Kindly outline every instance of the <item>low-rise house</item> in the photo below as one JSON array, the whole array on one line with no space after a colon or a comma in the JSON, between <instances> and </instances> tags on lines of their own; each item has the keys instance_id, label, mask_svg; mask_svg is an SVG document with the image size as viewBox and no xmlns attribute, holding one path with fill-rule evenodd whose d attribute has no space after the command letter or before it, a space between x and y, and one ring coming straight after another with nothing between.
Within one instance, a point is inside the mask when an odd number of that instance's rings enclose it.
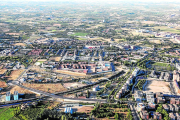
<instances>
[{"instance_id":1,"label":"low-rise house","mask_svg":"<svg viewBox=\"0 0 180 120\"><path fill-rule=\"evenodd\" d=\"M174 112L175 110L173 105L171 104L169 104L169 110L170 112Z\"/></svg>"},{"instance_id":2,"label":"low-rise house","mask_svg":"<svg viewBox=\"0 0 180 120\"><path fill-rule=\"evenodd\" d=\"M169 112L169 105L165 104L162 105L164 109L168 112Z\"/></svg>"},{"instance_id":3,"label":"low-rise house","mask_svg":"<svg viewBox=\"0 0 180 120\"><path fill-rule=\"evenodd\" d=\"M162 114L158 112L153 112L153 119L160 120L162 119Z\"/></svg>"},{"instance_id":4,"label":"low-rise house","mask_svg":"<svg viewBox=\"0 0 180 120\"><path fill-rule=\"evenodd\" d=\"M99 86L98 85L93 87L93 91L98 91L99 90Z\"/></svg>"},{"instance_id":5,"label":"low-rise house","mask_svg":"<svg viewBox=\"0 0 180 120\"><path fill-rule=\"evenodd\" d=\"M161 97L163 97L163 93L159 92L156 93L156 98Z\"/></svg>"},{"instance_id":6,"label":"low-rise house","mask_svg":"<svg viewBox=\"0 0 180 120\"><path fill-rule=\"evenodd\" d=\"M137 103L137 111L140 111L145 110L145 106L146 107L143 103Z\"/></svg>"},{"instance_id":7,"label":"low-rise house","mask_svg":"<svg viewBox=\"0 0 180 120\"><path fill-rule=\"evenodd\" d=\"M154 93L152 92L146 92L146 98L147 102L152 102L150 103L154 102L153 103L155 102Z\"/></svg>"},{"instance_id":8,"label":"low-rise house","mask_svg":"<svg viewBox=\"0 0 180 120\"><path fill-rule=\"evenodd\" d=\"M163 97L158 97L157 99L157 103L161 104L165 103L165 98Z\"/></svg>"},{"instance_id":9,"label":"low-rise house","mask_svg":"<svg viewBox=\"0 0 180 120\"><path fill-rule=\"evenodd\" d=\"M156 104L154 103L149 102L147 108L150 110L155 110L156 108Z\"/></svg>"},{"instance_id":10,"label":"low-rise house","mask_svg":"<svg viewBox=\"0 0 180 120\"><path fill-rule=\"evenodd\" d=\"M176 117L177 120L180 120L180 114L179 113L175 113Z\"/></svg>"},{"instance_id":11,"label":"low-rise house","mask_svg":"<svg viewBox=\"0 0 180 120\"><path fill-rule=\"evenodd\" d=\"M149 113L145 110L144 110L140 112L140 115L142 119L150 120L149 119Z\"/></svg>"},{"instance_id":12,"label":"low-rise house","mask_svg":"<svg viewBox=\"0 0 180 120\"><path fill-rule=\"evenodd\" d=\"M176 115L175 117L174 113L169 113L169 116L171 120L176 120Z\"/></svg>"},{"instance_id":13,"label":"low-rise house","mask_svg":"<svg viewBox=\"0 0 180 120\"><path fill-rule=\"evenodd\" d=\"M142 101L143 92L141 91L136 91L134 95L135 101L140 102Z\"/></svg>"},{"instance_id":14,"label":"low-rise house","mask_svg":"<svg viewBox=\"0 0 180 120\"><path fill-rule=\"evenodd\" d=\"M170 98L170 104L178 104L179 106L180 102L180 99L178 98Z\"/></svg>"},{"instance_id":15,"label":"low-rise house","mask_svg":"<svg viewBox=\"0 0 180 120\"><path fill-rule=\"evenodd\" d=\"M173 104L174 108L175 111L178 112L179 112L179 106L175 104Z\"/></svg>"}]
</instances>

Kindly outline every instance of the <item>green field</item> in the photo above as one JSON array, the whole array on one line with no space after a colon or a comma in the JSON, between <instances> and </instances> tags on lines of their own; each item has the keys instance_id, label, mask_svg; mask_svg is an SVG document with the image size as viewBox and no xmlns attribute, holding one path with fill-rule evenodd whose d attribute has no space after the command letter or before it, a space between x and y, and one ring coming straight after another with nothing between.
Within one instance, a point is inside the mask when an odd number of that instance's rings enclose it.
<instances>
[{"instance_id":1,"label":"green field","mask_svg":"<svg viewBox=\"0 0 180 120\"><path fill-rule=\"evenodd\" d=\"M169 28L166 26L155 26L157 27L152 27L157 30L158 29L160 29L160 31L168 32L175 33L180 33L180 30L178 30L174 28Z\"/></svg>"},{"instance_id":2,"label":"green field","mask_svg":"<svg viewBox=\"0 0 180 120\"><path fill-rule=\"evenodd\" d=\"M70 36L84 36L88 35L88 33L78 32L75 33Z\"/></svg>"},{"instance_id":3,"label":"green field","mask_svg":"<svg viewBox=\"0 0 180 120\"><path fill-rule=\"evenodd\" d=\"M163 66L167 66L169 64L165 63L163 63L157 62L152 65Z\"/></svg>"},{"instance_id":4,"label":"green field","mask_svg":"<svg viewBox=\"0 0 180 120\"><path fill-rule=\"evenodd\" d=\"M15 108L10 108L0 114L0 120L7 120L11 119L14 115L14 112L13 112ZM2 108L5 109L7 108Z\"/></svg>"},{"instance_id":5,"label":"green field","mask_svg":"<svg viewBox=\"0 0 180 120\"><path fill-rule=\"evenodd\" d=\"M78 40L86 40L88 39L82 38L78 38Z\"/></svg>"}]
</instances>

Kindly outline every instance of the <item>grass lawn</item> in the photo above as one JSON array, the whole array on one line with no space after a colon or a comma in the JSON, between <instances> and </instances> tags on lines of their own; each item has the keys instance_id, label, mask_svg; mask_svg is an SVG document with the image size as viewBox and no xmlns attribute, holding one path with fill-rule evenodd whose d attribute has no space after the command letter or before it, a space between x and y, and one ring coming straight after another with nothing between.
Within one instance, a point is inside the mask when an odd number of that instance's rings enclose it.
<instances>
[{"instance_id":1,"label":"grass lawn","mask_svg":"<svg viewBox=\"0 0 180 120\"><path fill-rule=\"evenodd\" d=\"M0 111L0 113L5 110L8 108L1 108Z\"/></svg>"},{"instance_id":2,"label":"grass lawn","mask_svg":"<svg viewBox=\"0 0 180 120\"><path fill-rule=\"evenodd\" d=\"M78 40L86 40L88 39L82 38L78 38Z\"/></svg>"},{"instance_id":3,"label":"grass lawn","mask_svg":"<svg viewBox=\"0 0 180 120\"><path fill-rule=\"evenodd\" d=\"M5 111L0 114L0 120L7 120L11 119L14 115L14 111L13 113L14 108L9 108L9 109Z\"/></svg>"},{"instance_id":4,"label":"grass lawn","mask_svg":"<svg viewBox=\"0 0 180 120\"><path fill-rule=\"evenodd\" d=\"M79 32L76 32L70 36L85 36L89 34L87 33Z\"/></svg>"},{"instance_id":5,"label":"grass lawn","mask_svg":"<svg viewBox=\"0 0 180 120\"><path fill-rule=\"evenodd\" d=\"M165 63L163 63L157 62L152 65L163 66L167 66L169 64Z\"/></svg>"},{"instance_id":6,"label":"grass lawn","mask_svg":"<svg viewBox=\"0 0 180 120\"><path fill-rule=\"evenodd\" d=\"M160 29L161 31L175 33L180 33L180 30L178 30L174 28L170 28L166 26L157 26L152 28L156 29Z\"/></svg>"}]
</instances>

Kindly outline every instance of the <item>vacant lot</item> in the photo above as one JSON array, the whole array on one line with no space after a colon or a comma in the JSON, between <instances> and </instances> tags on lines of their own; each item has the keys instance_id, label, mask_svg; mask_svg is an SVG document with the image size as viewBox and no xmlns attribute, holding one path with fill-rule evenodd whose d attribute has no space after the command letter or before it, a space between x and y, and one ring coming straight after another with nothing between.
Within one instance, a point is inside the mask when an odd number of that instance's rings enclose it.
<instances>
[{"instance_id":1,"label":"vacant lot","mask_svg":"<svg viewBox=\"0 0 180 120\"><path fill-rule=\"evenodd\" d=\"M4 74L7 70L8 69L0 69L0 74Z\"/></svg>"},{"instance_id":2,"label":"vacant lot","mask_svg":"<svg viewBox=\"0 0 180 120\"><path fill-rule=\"evenodd\" d=\"M86 86L86 84L82 84L78 82L74 82L72 83L65 83L62 85L66 88L74 87L72 88L74 88Z\"/></svg>"},{"instance_id":3,"label":"vacant lot","mask_svg":"<svg viewBox=\"0 0 180 120\"><path fill-rule=\"evenodd\" d=\"M161 81L150 79L148 79L148 83L146 87L145 91L156 92L154 93L158 92L169 93L170 95L169 84L168 82Z\"/></svg>"},{"instance_id":4,"label":"vacant lot","mask_svg":"<svg viewBox=\"0 0 180 120\"><path fill-rule=\"evenodd\" d=\"M34 93L30 91L25 89L18 86L13 87L10 91L13 95L14 93L14 91L18 91L18 93L30 94L34 94Z\"/></svg>"},{"instance_id":5,"label":"vacant lot","mask_svg":"<svg viewBox=\"0 0 180 120\"><path fill-rule=\"evenodd\" d=\"M8 79L11 80L16 80L21 74L24 70L15 70L13 71L12 71Z\"/></svg>"},{"instance_id":6,"label":"vacant lot","mask_svg":"<svg viewBox=\"0 0 180 120\"><path fill-rule=\"evenodd\" d=\"M161 41L159 40L149 40L149 42L159 44L161 44Z\"/></svg>"},{"instance_id":7,"label":"vacant lot","mask_svg":"<svg viewBox=\"0 0 180 120\"><path fill-rule=\"evenodd\" d=\"M8 87L7 86L7 85L4 81L0 81L0 88Z\"/></svg>"},{"instance_id":8,"label":"vacant lot","mask_svg":"<svg viewBox=\"0 0 180 120\"><path fill-rule=\"evenodd\" d=\"M93 110L94 106L84 106L77 108L77 111L76 112L82 113L86 113L86 114L91 112Z\"/></svg>"},{"instance_id":9,"label":"vacant lot","mask_svg":"<svg viewBox=\"0 0 180 120\"><path fill-rule=\"evenodd\" d=\"M59 62L61 59L61 57L51 57L50 60L53 60Z\"/></svg>"},{"instance_id":10,"label":"vacant lot","mask_svg":"<svg viewBox=\"0 0 180 120\"><path fill-rule=\"evenodd\" d=\"M27 87L37 89L38 90L47 92L52 93L60 92L67 91L67 89L63 87L60 83L56 84L34 84L24 83L23 85Z\"/></svg>"},{"instance_id":11,"label":"vacant lot","mask_svg":"<svg viewBox=\"0 0 180 120\"><path fill-rule=\"evenodd\" d=\"M13 45L20 46L26 46L26 44L22 43L17 43Z\"/></svg>"},{"instance_id":12,"label":"vacant lot","mask_svg":"<svg viewBox=\"0 0 180 120\"><path fill-rule=\"evenodd\" d=\"M82 73L73 72L64 70L55 70L54 72L65 74L69 75L78 76L86 76L86 74Z\"/></svg>"}]
</instances>

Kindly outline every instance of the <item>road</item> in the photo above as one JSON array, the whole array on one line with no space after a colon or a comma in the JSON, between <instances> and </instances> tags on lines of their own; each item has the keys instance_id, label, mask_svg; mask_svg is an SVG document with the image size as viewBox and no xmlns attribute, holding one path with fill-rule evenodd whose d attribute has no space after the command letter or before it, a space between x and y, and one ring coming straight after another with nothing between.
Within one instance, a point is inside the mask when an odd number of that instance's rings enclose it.
<instances>
[{"instance_id":1,"label":"road","mask_svg":"<svg viewBox=\"0 0 180 120\"><path fill-rule=\"evenodd\" d=\"M129 103L132 115L134 119L135 120L140 120L139 116L136 110L135 109L134 104L132 104L131 102Z\"/></svg>"},{"instance_id":2,"label":"road","mask_svg":"<svg viewBox=\"0 0 180 120\"><path fill-rule=\"evenodd\" d=\"M16 85L22 88L26 89L35 93L36 93L46 96L51 97L57 99L62 99L74 101L82 101L80 102L85 101L86 101L89 102L87 101L92 102L99 102L106 103L107 101L106 100L96 99L85 99L75 98L71 98L60 96L53 94L42 91L35 89L26 87L18 84L14 82L13 82L10 84Z\"/></svg>"}]
</instances>

